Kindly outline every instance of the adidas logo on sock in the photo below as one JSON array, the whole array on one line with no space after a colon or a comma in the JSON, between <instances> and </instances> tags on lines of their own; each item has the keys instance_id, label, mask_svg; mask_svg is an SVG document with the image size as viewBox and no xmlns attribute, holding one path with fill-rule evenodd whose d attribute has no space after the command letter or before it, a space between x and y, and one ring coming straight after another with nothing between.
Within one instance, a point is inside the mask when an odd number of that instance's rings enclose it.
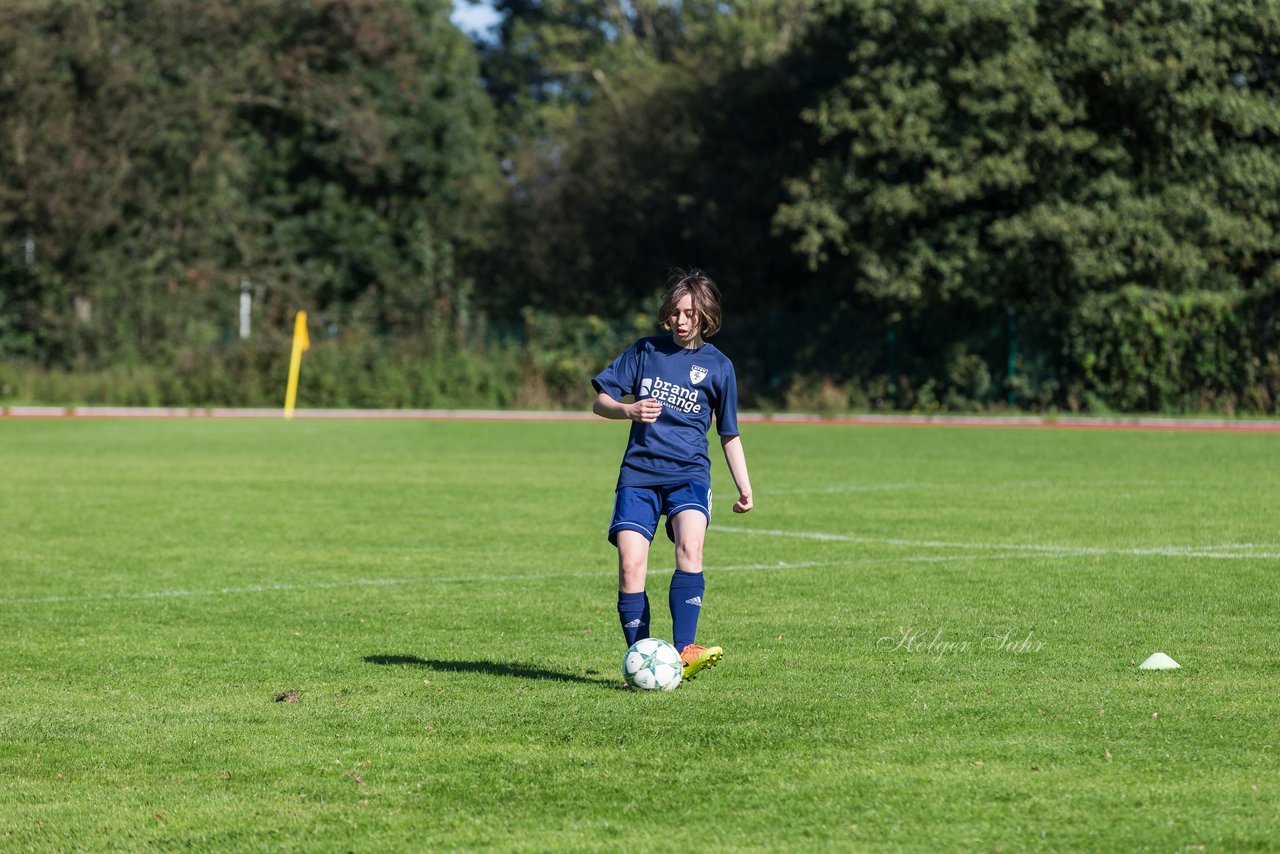
<instances>
[{"instance_id":1,"label":"adidas logo on sock","mask_svg":"<svg viewBox=\"0 0 1280 854\"><path fill-rule=\"evenodd\" d=\"M702 606L702 600L700 596L695 596L695 597L685 600L685 604L694 605L700 607Z\"/></svg>"},{"instance_id":2,"label":"adidas logo on sock","mask_svg":"<svg viewBox=\"0 0 1280 854\"><path fill-rule=\"evenodd\" d=\"M624 624L624 628L638 628L641 624L641 619L637 618Z\"/></svg>"}]
</instances>

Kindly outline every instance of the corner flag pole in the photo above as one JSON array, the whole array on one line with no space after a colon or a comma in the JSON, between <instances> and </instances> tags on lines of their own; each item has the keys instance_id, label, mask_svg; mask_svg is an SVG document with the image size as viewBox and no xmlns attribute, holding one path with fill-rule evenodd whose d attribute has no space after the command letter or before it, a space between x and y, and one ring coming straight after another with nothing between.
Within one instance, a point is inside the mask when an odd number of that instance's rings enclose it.
<instances>
[{"instance_id":1,"label":"corner flag pole","mask_svg":"<svg viewBox=\"0 0 1280 854\"><path fill-rule=\"evenodd\" d=\"M298 311L296 315L292 344L292 349L284 410L284 419L292 420L295 407L298 381L300 370L302 352L309 349L309 336L307 330L306 311Z\"/></svg>"}]
</instances>

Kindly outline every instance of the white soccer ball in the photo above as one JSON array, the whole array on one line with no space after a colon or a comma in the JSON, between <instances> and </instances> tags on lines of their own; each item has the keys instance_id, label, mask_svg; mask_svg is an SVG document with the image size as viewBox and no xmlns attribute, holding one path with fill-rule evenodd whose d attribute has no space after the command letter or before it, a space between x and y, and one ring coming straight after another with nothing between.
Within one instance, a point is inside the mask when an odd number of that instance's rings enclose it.
<instances>
[{"instance_id":1,"label":"white soccer ball","mask_svg":"<svg viewBox=\"0 0 1280 854\"><path fill-rule=\"evenodd\" d=\"M635 689L672 691L678 686L682 680L683 664L679 654L673 645L659 638L646 638L638 641L630 647L624 657L622 669L626 683Z\"/></svg>"}]
</instances>

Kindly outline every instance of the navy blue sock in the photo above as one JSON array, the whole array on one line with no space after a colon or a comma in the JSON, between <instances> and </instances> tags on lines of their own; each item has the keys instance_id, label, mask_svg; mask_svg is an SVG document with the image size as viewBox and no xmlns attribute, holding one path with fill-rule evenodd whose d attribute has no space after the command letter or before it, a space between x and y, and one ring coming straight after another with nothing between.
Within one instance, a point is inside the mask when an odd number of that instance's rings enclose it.
<instances>
[{"instance_id":1,"label":"navy blue sock","mask_svg":"<svg viewBox=\"0 0 1280 854\"><path fill-rule=\"evenodd\" d=\"M649 637L650 609L646 592L624 593L620 591L618 595L618 610L620 621L628 648L638 640Z\"/></svg>"},{"instance_id":2,"label":"navy blue sock","mask_svg":"<svg viewBox=\"0 0 1280 854\"><path fill-rule=\"evenodd\" d=\"M677 569L673 575L669 592L669 604L672 616L674 645L678 651L695 641L705 584L703 573L692 573Z\"/></svg>"}]
</instances>

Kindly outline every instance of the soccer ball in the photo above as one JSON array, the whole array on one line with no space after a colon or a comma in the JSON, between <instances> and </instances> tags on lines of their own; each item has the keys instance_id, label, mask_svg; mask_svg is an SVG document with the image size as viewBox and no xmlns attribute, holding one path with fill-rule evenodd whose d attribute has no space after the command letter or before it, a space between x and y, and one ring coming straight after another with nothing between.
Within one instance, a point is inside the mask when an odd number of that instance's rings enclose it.
<instances>
[{"instance_id":1,"label":"soccer ball","mask_svg":"<svg viewBox=\"0 0 1280 854\"><path fill-rule=\"evenodd\" d=\"M684 664L674 646L658 638L646 638L638 641L629 648L623 660L623 675L628 685L636 689L672 691L681 683Z\"/></svg>"}]
</instances>

